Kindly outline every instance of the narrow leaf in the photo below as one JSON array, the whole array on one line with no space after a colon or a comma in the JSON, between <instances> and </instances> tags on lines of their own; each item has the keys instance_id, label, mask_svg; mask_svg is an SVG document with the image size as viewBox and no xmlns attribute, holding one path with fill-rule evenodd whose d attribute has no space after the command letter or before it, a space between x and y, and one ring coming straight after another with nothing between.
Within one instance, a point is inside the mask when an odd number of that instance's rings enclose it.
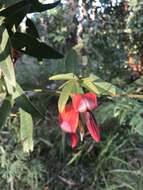
<instances>
[{"instance_id":1,"label":"narrow leaf","mask_svg":"<svg viewBox=\"0 0 143 190\"><path fill-rule=\"evenodd\" d=\"M27 10L27 13L38 12L40 12L55 8L60 2L61 1L57 1L53 3L49 4L43 4L41 3L37 0L23 0L23 1L21 0L20 2L16 2L16 3L11 5L4 9L0 12L0 16L4 16L7 17L11 16L11 14L26 6Z\"/></svg>"},{"instance_id":2,"label":"narrow leaf","mask_svg":"<svg viewBox=\"0 0 143 190\"><path fill-rule=\"evenodd\" d=\"M70 80L70 82L69 80L63 88L59 98L58 105L59 112L62 112L65 106L65 104L66 104L71 93L72 89L74 85L74 81L72 80Z\"/></svg>"},{"instance_id":3,"label":"narrow leaf","mask_svg":"<svg viewBox=\"0 0 143 190\"><path fill-rule=\"evenodd\" d=\"M29 153L31 151L33 151L33 122L32 118L30 114L21 109L20 110L20 133L21 141L23 146L23 150L24 152L28 152Z\"/></svg>"},{"instance_id":4,"label":"narrow leaf","mask_svg":"<svg viewBox=\"0 0 143 190\"><path fill-rule=\"evenodd\" d=\"M27 11L31 9L31 7L30 9L32 1L22 0L24 1L17 2L7 7L1 11L0 12L0 16L9 17L13 15L13 13L14 15L16 11L17 12L21 11L21 8L22 10L24 6L24 9L27 5Z\"/></svg>"},{"instance_id":5,"label":"narrow leaf","mask_svg":"<svg viewBox=\"0 0 143 190\"><path fill-rule=\"evenodd\" d=\"M11 96L7 96L3 102L0 108L0 128L5 124L6 120L9 115L11 111L12 105L12 97Z\"/></svg>"},{"instance_id":6,"label":"narrow leaf","mask_svg":"<svg viewBox=\"0 0 143 190\"><path fill-rule=\"evenodd\" d=\"M142 108L138 108L138 110L136 110L136 115L135 113L131 119L129 124L130 124L131 127L132 125L132 131L133 133L137 133L141 135L142 137L143 135L143 119L142 115L143 113L143 109Z\"/></svg>"},{"instance_id":7,"label":"narrow leaf","mask_svg":"<svg viewBox=\"0 0 143 190\"><path fill-rule=\"evenodd\" d=\"M39 0L34 0L34 3L33 1L30 11L29 9L29 13L36 12L41 12L51 9L55 8L61 1L59 0L53 3L47 4L43 4L38 1Z\"/></svg>"},{"instance_id":8,"label":"narrow leaf","mask_svg":"<svg viewBox=\"0 0 143 190\"><path fill-rule=\"evenodd\" d=\"M78 79L77 76L72 73L68 73L66 74L61 74L55 75L49 78L49 80L70 80L74 79L77 80Z\"/></svg>"},{"instance_id":9,"label":"narrow leaf","mask_svg":"<svg viewBox=\"0 0 143 190\"><path fill-rule=\"evenodd\" d=\"M100 93L104 94L115 95L118 93L120 93L121 95L122 92L123 91L110 83L105 81L98 77L94 75L93 74L90 78L89 76L90 81L93 82L94 85L96 86Z\"/></svg>"},{"instance_id":10,"label":"narrow leaf","mask_svg":"<svg viewBox=\"0 0 143 190\"><path fill-rule=\"evenodd\" d=\"M17 32L12 36L11 40L13 47L22 52L29 55L39 58L45 58L52 59L63 58L63 55L48 45L42 42L31 35L23 33Z\"/></svg>"},{"instance_id":11,"label":"narrow leaf","mask_svg":"<svg viewBox=\"0 0 143 190\"><path fill-rule=\"evenodd\" d=\"M9 29L13 29L12 28L14 25L16 30L17 29L19 25L24 18L27 13L27 7L25 4L25 7L21 7L20 9L13 12L12 13L12 14L5 18L4 22L6 23Z\"/></svg>"},{"instance_id":12,"label":"narrow leaf","mask_svg":"<svg viewBox=\"0 0 143 190\"><path fill-rule=\"evenodd\" d=\"M36 38L39 38L40 39L38 32L35 25L32 20L27 17L26 22L26 28L27 26L26 30L27 34L31 34L32 35Z\"/></svg>"},{"instance_id":13,"label":"narrow leaf","mask_svg":"<svg viewBox=\"0 0 143 190\"><path fill-rule=\"evenodd\" d=\"M9 94L12 94L14 89L12 88L15 88L16 84L15 77L14 68L11 60L10 53L10 47L9 38L7 30L4 25L5 24L1 24L0 27L0 67L3 73L4 73L4 77L7 88Z\"/></svg>"},{"instance_id":14,"label":"narrow leaf","mask_svg":"<svg viewBox=\"0 0 143 190\"><path fill-rule=\"evenodd\" d=\"M69 162L68 161L67 166L71 165L73 163L77 160L78 160L78 159L81 155L82 151L80 151L75 154L73 156Z\"/></svg>"},{"instance_id":15,"label":"narrow leaf","mask_svg":"<svg viewBox=\"0 0 143 190\"><path fill-rule=\"evenodd\" d=\"M85 78L84 80L83 78L81 85L90 91L94 92L95 94L99 95L100 93L96 86L94 86L96 85L92 83L89 78Z\"/></svg>"}]
</instances>

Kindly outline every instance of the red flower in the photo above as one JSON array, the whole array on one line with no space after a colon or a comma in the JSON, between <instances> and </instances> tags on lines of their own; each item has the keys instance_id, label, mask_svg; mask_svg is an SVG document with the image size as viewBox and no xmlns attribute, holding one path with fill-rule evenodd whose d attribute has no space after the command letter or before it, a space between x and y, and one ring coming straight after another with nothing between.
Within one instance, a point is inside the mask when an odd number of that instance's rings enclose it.
<instances>
[{"instance_id":1,"label":"red flower","mask_svg":"<svg viewBox=\"0 0 143 190\"><path fill-rule=\"evenodd\" d=\"M78 135L75 133L71 133L70 136L71 143L71 147L74 148L77 146L78 142Z\"/></svg>"},{"instance_id":2,"label":"red flower","mask_svg":"<svg viewBox=\"0 0 143 190\"><path fill-rule=\"evenodd\" d=\"M97 106L97 98L95 94L91 93L88 93L84 94L73 94L72 97L72 101L74 109L79 112L84 112L88 110L92 110L96 108Z\"/></svg>"},{"instance_id":3,"label":"red flower","mask_svg":"<svg viewBox=\"0 0 143 190\"><path fill-rule=\"evenodd\" d=\"M88 111L84 113L86 125L90 134L91 134L92 138L97 142L101 141L100 140L100 130L99 126L93 116L92 113L91 113Z\"/></svg>"},{"instance_id":4,"label":"red flower","mask_svg":"<svg viewBox=\"0 0 143 190\"><path fill-rule=\"evenodd\" d=\"M62 113L59 114L59 120L61 129L66 132L70 133L71 142L71 146L72 148L76 147L76 146L78 142L77 129L79 126L79 130L81 134L82 137L84 134L82 127L80 125L81 122L80 119L79 115L82 113L85 119L85 123L89 132L94 140L97 142L101 141L100 140L100 131L99 126L94 118L94 117L90 111L91 110L96 108L97 106L97 99L95 94L91 93L87 93L85 94L73 94L72 97L72 104L69 104L65 105L65 107Z\"/></svg>"},{"instance_id":5,"label":"red flower","mask_svg":"<svg viewBox=\"0 0 143 190\"><path fill-rule=\"evenodd\" d=\"M79 120L79 116L78 112L75 111L72 105L73 104L67 104L65 107L65 108L62 113L59 114L59 118L60 126L63 131L71 133L75 133L77 129Z\"/></svg>"}]
</instances>

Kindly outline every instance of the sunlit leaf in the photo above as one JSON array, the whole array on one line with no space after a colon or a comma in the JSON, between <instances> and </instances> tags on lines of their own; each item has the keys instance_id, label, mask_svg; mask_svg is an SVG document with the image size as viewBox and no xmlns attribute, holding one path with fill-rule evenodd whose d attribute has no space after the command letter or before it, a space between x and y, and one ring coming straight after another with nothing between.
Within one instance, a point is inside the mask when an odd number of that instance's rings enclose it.
<instances>
[{"instance_id":1,"label":"sunlit leaf","mask_svg":"<svg viewBox=\"0 0 143 190\"><path fill-rule=\"evenodd\" d=\"M13 94L13 91L16 85L15 76L12 60L11 62L10 51L10 49L9 38L7 30L4 25L5 24L1 24L0 27L0 67L3 73L4 73L4 77L7 88L9 94Z\"/></svg>"},{"instance_id":2,"label":"sunlit leaf","mask_svg":"<svg viewBox=\"0 0 143 190\"><path fill-rule=\"evenodd\" d=\"M95 84L92 83L89 78L84 78L82 81L81 85L85 88L92 92L93 92L98 95L101 93L99 91Z\"/></svg>"},{"instance_id":3,"label":"sunlit leaf","mask_svg":"<svg viewBox=\"0 0 143 190\"><path fill-rule=\"evenodd\" d=\"M55 75L49 78L49 80L70 80L75 79L76 80L79 78L75 77L77 76L72 73L68 73L66 74L61 74Z\"/></svg>"},{"instance_id":4,"label":"sunlit leaf","mask_svg":"<svg viewBox=\"0 0 143 190\"><path fill-rule=\"evenodd\" d=\"M119 94L123 93L121 89L118 88L110 83L105 81L98 77L94 75L90 76L89 78L91 81L96 87L101 94L106 94L113 95L113 96L119 93Z\"/></svg>"},{"instance_id":5,"label":"sunlit leaf","mask_svg":"<svg viewBox=\"0 0 143 190\"><path fill-rule=\"evenodd\" d=\"M74 93L83 93L82 89L81 88L77 82L76 80L68 80L70 81L66 82L62 89L62 91L61 91L58 103L58 108L60 112L62 112L64 108L66 103L67 103L68 100L70 95Z\"/></svg>"},{"instance_id":6,"label":"sunlit leaf","mask_svg":"<svg viewBox=\"0 0 143 190\"><path fill-rule=\"evenodd\" d=\"M0 128L5 124L6 120L9 115L11 111L11 109L13 104L12 103L12 97L11 96L7 96L0 107Z\"/></svg>"},{"instance_id":7,"label":"sunlit leaf","mask_svg":"<svg viewBox=\"0 0 143 190\"><path fill-rule=\"evenodd\" d=\"M20 109L20 133L21 141L23 146L23 150L24 152L28 152L33 151L33 145L34 147L33 142L33 121L31 115L23 110L24 109Z\"/></svg>"},{"instance_id":8,"label":"sunlit leaf","mask_svg":"<svg viewBox=\"0 0 143 190\"><path fill-rule=\"evenodd\" d=\"M62 112L64 108L66 103L67 103L69 97L72 91L72 89L74 85L75 81L73 80L71 80L67 82L65 86L64 86L62 90L59 98L58 105L59 112Z\"/></svg>"}]
</instances>

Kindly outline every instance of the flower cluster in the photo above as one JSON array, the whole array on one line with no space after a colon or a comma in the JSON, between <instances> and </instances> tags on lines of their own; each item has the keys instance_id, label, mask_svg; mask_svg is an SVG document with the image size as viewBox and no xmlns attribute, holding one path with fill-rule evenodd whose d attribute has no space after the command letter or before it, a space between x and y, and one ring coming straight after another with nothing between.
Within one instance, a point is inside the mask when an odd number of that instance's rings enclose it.
<instances>
[{"instance_id":1,"label":"flower cluster","mask_svg":"<svg viewBox=\"0 0 143 190\"><path fill-rule=\"evenodd\" d=\"M90 134L95 141L98 142L100 141L100 128L95 119L91 111L97 107L97 99L96 95L92 93L78 94L77 93L72 95L72 102L65 105L65 106L64 110L60 113L59 114L59 121L61 129L65 132L70 134L71 144L71 146L72 148L77 147L76 146L78 142L78 136L77 132L79 131L80 136L82 141L84 134L84 127L83 127L85 124Z\"/></svg>"}]
</instances>

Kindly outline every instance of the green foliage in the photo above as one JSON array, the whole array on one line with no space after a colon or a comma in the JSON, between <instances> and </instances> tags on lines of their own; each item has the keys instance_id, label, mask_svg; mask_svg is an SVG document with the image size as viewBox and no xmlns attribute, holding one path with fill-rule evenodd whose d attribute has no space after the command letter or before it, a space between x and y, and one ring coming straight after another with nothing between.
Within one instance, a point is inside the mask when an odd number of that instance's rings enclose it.
<instances>
[{"instance_id":1,"label":"green foliage","mask_svg":"<svg viewBox=\"0 0 143 190\"><path fill-rule=\"evenodd\" d=\"M143 133L142 86L142 80L129 84L130 72L127 67L127 54L133 51L139 52L142 45L141 39L142 35L141 27L142 23L142 6L135 1L129 2L134 10L132 18L129 12L125 15L122 11L120 1L114 6L107 1L101 1L102 5L102 9L98 9L95 20L92 21L85 16L83 23L83 32L81 38L82 42L72 49L75 44L74 38L76 35L76 26L75 15L67 7L58 9L47 13L40 14L40 18L37 13L31 19L27 18L26 23L27 29L25 33L19 32L19 25L24 16L29 12L42 11L55 7L59 1L50 5L45 5L36 0L28 1L11 1L2 1L3 6L0 15L1 29L0 60L0 113L1 117L0 124L0 189L5 190L40 190L46 188L58 190L83 189L109 190L126 189L142 190L143 185L142 174L142 159L143 153L142 148L143 144L142 137ZM82 92L84 91L91 91L97 94L99 99L99 106L95 112L96 118L101 126L102 141L98 144L90 140L87 132L84 140L75 150L71 150L67 145L66 138L62 140L59 130L57 120L57 103L60 111L62 111L72 93ZM42 58L61 58L62 54L50 47L52 46L61 51L66 53L65 59L58 62L49 60L40 65L35 61L33 65L30 60L27 65L19 63L17 71L20 67L24 69L19 71L22 83L25 79L27 83L26 89L30 90L27 97L24 91L15 81L14 71L10 55L11 45L23 52L41 59ZM38 71L44 79L44 84L38 74ZM33 85L33 77L36 83L30 88L30 81ZM134 99L130 98L129 94L134 95ZM55 76L49 77L50 81L46 81L51 74ZM135 25L139 25L134 32ZM83 64L84 57L87 64ZM37 24L42 23L43 28ZM28 69L32 75L29 77ZM116 85L122 86L121 90ZM83 49L78 48L83 45ZM114 85L109 82L114 81ZM59 103L58 101L57 95L59 95ZM21 149L22 146L26 154ZM136 42L136 34L138 37ZM43 108L44 112L39 108ZM36 69L32 70L34 66Z\"/></svg>"},{"instance_id":2,"label":"green foliage","mask_svg":"<svg viewBox=\"0 0 143 190\"><path fill-rule=\"evenodd\" d=\"M6 2L2 4L4 6L0 12L0 71L1 89L3 89L2 95L5 93L5 96L1 96L3 97L0 109L1 115L0 127L4 127L8 118L10 119L11 110L15 102L18 107L15 112L17 112L19 107L23 109L20 109L20 127L21 141L23 144L23 149L26 153L33 150L33 123L32 118L30 114L35 114L35 113L44 117L42 113L37 109L25 95L23 90L21 88L16 82L14 69L13 62L13 57L12 52L12 48L14 48L35 57L40 58L61 58L64 56L46 44L37 39L39 36L37 30L35 26L31 20L27 18L27 33L22 33L18 31L18 27L25 16L29 13L35 12L39 11L39 12L54 8L58 5L60 1L50 4L42 4L37 0L31 1L23 1L9 2L9 4Z\"/></svg>"},{"instance_id":3,"label":"green foliage","mask_svg":"<svg viewBox=\"0 0 143 190\"><path fill-rule=\"evenodd\" d=\"M143 114L142 106L136 110L134 115L133 115L131 120L129 124L132 126L132 131L135 133L137 133L141 135L142 137L143 135L143 121L142 112Z\"/></svg>"},{"instance_id":4,"label":"green foliage","mask_svg":"<svg viewBox=\"0 0 143 190\"><path fill-rule=\"evenodd\" d=\"M15 150L8 146L6 146L3 150L3 147L0 147L0 169L1 167L0 174L1 178L0 182L0 186L2 190L7 189L11 189L13 188L17 190L20 189L31 188L40 190L38 182L38 180L42 178L41 173L42 172L43 174L44 169L41 163L36 160L28 161L27 158L28 158L27 155L21 152L16 148ZM10 151L14 150L13 151L13 152Z\"/></svg>"},{"instance_id":5,"label":"green foliage","mask_svg":"<svg viewBox=\"0 0 143 190\"><path fill-rule=\"evenodd\" d=\"M142 35L143 37L142 28L143 21L142 18L143 8L142 1L138 0L140 1L133 0L135 1L131 1L130 3L133 8L134 11L132 15L128 18L127 27L129 31L130 42L131 52L132 54L137 55L139 53L141 56L142 52L142 45L143 47L142 40Z\"/></svg>"},{"instance_id":6,"label":"green foliage","mask_svg":"<svg viewBox=\"0 0 143 190\"><path fill-rule=\"evenodd\" d=\"M78 77L72 73L67 73L69 74L63 74L55 75L49 78L51 80L69 80L63 84L60 88L61 90L59 99L58 104L59 111L62 112L64 108L66 103L71 95L74 93L83 93L83 91L82 87L83 87L88 90L93 92L96 94L102 96L100 95L108 94L112 96L118 95L122 95L121 92L123 92L116 87L109 83L102 80L98 77L96 76L92 76L88 78L83 78ZM120 94L116 93L119 92L120 92Z\"/></svg>"},{"instance_id":7,"label":"green foliage","mask_svg":"<svg viewBox=\"0 0 143 190\"><path fill-rule=\"evenodd\" d=\"M110 102L106 103L99 107L98 111L97 109L96 117L103 125L108 126L109 123L113 121L113 120L117 122L119 126L123 126L125 127L130 126L131 128L132 133L135 134L143 135L143 128L142 109L142 103L136 102L138 101L132 100L124 97L122 98L117 98L114 102L108 101Z\"/></svg>"}]
</instances>

